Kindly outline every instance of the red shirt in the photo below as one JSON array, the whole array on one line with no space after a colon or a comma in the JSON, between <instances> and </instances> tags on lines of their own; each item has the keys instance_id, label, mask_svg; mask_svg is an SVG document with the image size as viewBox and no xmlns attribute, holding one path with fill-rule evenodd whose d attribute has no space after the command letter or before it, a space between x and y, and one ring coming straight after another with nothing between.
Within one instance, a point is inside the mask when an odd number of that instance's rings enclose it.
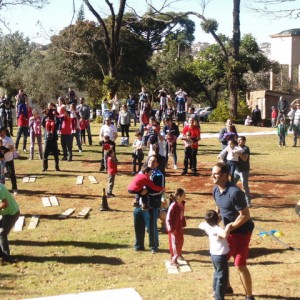
<instances>
[{"instance_id":1,"label":"red shirt","mask_svg":"<svg viewBox=\"0 0 300 300\"><path fill-rule=\"evenodd\" d=\"M153 183L153 182L147 175L140 173L136 175L135 176L127 188L128 191L132 191L138 193L142 190L144 186L150 187L153 190L159 192L163 190L164 188Z\"/></svg>"},{"instance_id":2,"label":"red shirt","mask_svg":"<svg viewBox=\"0 0 300 300\"><path fill-rule=\"evenodd\" d=\"M197 126L190 127L189 125L188 125L183 128L183 132L182 132L185 136L188 131L190 134L192 139L198 139L193 141L195 142L192 144L192 148L194 149L198 149L198 140L200 137L201 132L199 127Z\"/></svg>"},{"instance_id":3,"label":"red shirt","mask_svg":"<svg viewBox=\"0 0 300 300\"><path fill-rule=\"evenodd\" d=\"M62 121L61 130L61 134L64 135L71 135L72 133L72 119L69 117L64 116Z\"/></svg>"},{"instance_id":4,"label":"red shirt","mask_svg":"<svg viewBox=\"0 0 300 300\"><path fill-rule=\"evenodd\" d=\"M117 163L116 159L112 159L112 157L108 157L107 162L107 171L109 175L115 175L117 172Z\"/></svg>"},{"instance_id":5,"label":"red shirt","mask_svg":"<svg viewBox=\"0 0 300 300\"><path fill-rule=\"evenodd\" d=\"M274 109L273 111L272 109L271 118L277 118L277 116L278 114L276 109Z\"/></svg>"}]
</instances>

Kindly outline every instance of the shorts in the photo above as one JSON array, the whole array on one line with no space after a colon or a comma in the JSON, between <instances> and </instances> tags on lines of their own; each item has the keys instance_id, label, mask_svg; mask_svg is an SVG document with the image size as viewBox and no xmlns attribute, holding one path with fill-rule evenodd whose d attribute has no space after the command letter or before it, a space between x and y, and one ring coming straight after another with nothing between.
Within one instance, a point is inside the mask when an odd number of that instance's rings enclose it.
<instances>
[{"instance_id":1,"label":"shorts","mask_svg":"<svg viewBox=\"0 0 300 300\"><path fill-rule=\"evenodd\" d=\"M229 261L230 257L234 257L234 266L236 267L241 266L239 267L246 266L247 264L247 260L249 252L249 245L252 233L251 232L246 234L236 233L230 233L227 239L230 250L228 254L226 255Z\"/></svg>"}]
</instances>

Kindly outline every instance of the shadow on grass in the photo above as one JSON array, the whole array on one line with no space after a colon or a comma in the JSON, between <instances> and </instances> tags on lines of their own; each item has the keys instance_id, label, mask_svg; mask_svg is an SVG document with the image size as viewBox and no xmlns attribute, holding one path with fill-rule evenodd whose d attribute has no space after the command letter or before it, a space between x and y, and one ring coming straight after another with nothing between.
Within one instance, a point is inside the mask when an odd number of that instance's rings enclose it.
<instances>
[{"instance_id":1,"label":"shadow on grass","mask_svg":"<svg viewBox=\"0 0 300 300\"><path fill-rule=\"evenodd\" d=\"M197 228L185 228L184 231L184 235L188 235L196 237L199 237L206 236L205 232L204 231Z\"/></svg>"},{"instance_id":2,"label":"shadow on grass","mask_svg":"<svg viewBox=\"0 0 300 300\"><path fill-rule=\"evenodd\" d=\"M30 190L19 190L19 193L23 195L35 196L39 196L44 197L56 195L54 196L58 197L69 198L81 200L91 200L95 201L95 197L101 197L99 193L99 195L88 195L72 194L65 192L67 193L57 193L49 191L41 190L34 190L36 191Z\"/></svg>"},{"instance_id":3,"label":"shadow on grass","mask_svg":"<svg viewBox=\"0 0 300 300\"><path fill-rule=\"evenodd\" d=\"M252 179L251 177L251 182L257 182L261 183L263 182L279 184L285 185L286 184L298 185L300 184L300 180L282 180L282 179L279 181L276 179L273 180L269 178L267 179Z\"/></svg>"},{"instance_id":4,"label":"shadow on grass","mask_svg":"<svg viewBox=\"0 0 300 300\"><path fill-rule=\"evenodd\" d=\"M13 257L19 261L26 262L34 262L38 263L53 262L68 264L98 264L117 265L121 265L125 263L119 258L115 257L97 256L98 255L89 256L40 256L18 255Z\"/></svg>"},{"instance_id":5,"label":"shadow on grass","mask_svg":"<svg viewBox=\"0 0 300 300\"><path fill-rule=\"evenodd\" d=\"M284 253L292 250L286 249L271 249L260 247L250 247L249 256L250 260L252 258L257 258L263 256L281 253ZM279 264L283 264L280 262L270 262L264 261L266 262L259 262L259 264L274 264L278 263Z\"/></svg>"},{"instance_id":6,"label":"shadow on grass","mask_svg":"<svg viewBox=\"0 0 300 300\"><path fill-rule=\"evenodd\" d=\"M67 246L80 247L90 249L94 249L98 250L109 249L126 248L129 246L121 244L102 243L79 241L38 241L20 240L16 240L14 241L10 241L10 245L11 244L19 246L42 247L49 247L53 246L58 247L63 247Z\"/></svg>"},{"instance_id":7,"label":"shadow on grass","mask_svg":"<svg viewBox=\"0 0 300 300\"><path fill-rule=\"evenodd\" d=\"M274 300L272 299L285 300L299 300L299 297L291 297L276 295L272 295L260 294L256 294L255 296L260 299L260 298L265 299L270 299Z\"/></svg>"}]
</instances>

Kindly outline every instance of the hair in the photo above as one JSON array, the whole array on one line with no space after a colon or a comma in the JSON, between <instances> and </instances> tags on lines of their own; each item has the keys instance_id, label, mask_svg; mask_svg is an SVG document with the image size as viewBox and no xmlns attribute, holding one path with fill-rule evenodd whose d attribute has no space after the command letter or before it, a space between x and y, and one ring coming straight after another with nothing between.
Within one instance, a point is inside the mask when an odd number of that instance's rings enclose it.
<instances>
[{"instance_id":1,"label":"hair","mask_svg":"<svg viewBox=\"0 0 300 300\"><path fill-rule=\"evenodd\" d=\"M143 174L148 173L153 170L149 167L147 166L143 168L142 171Z\"/></svg>"},{"instance_id":2,"label":"hair","mask_svg":"<svg viewBox=\"0 0 300 300\"><path fill-rule=\"evenodd\" d=\"M238 139L240 139L244 141L246 141L246 137L244 136L238 136Z\"/></svg>"},{"instance_id":3,"label":"hair","mask_svg":"<svg viewBox=\"0 0 300 300\"><path fill-rule=\"evenodd\" d=\"M137 131L135 134L136 138L138 136L142 136L142 135L141 131Z\"/></svg>"},{"instance_id":4,"label":"hair","mask_svg":"<svg viewBox=\"0 0 300 300\"><path fill-rule=\"evenodd\" d=\"M174 193L171 193L169 197L169 202L170 204L176 201L176 197L181 196L186 192L181 188L177 188Z\"/></svg>"},{"instance_id":5,"label":"hair","mask_svg":"<svg viewBox=\"0 0 300 300\"><path fill-rule=\"evenodd\" d=\"M223 162L218 162L214 164L214 167L217 167L221 169L221 174L229 174L229 168L228 164L227 164Z\"/></svg>"},{"instance_id":6,"label":"hair","mask_svg":"<svg viewBox=\"0 0 300 300\"><path fill-rule=\"evenodd\" d=\"M210 226L217 225L218 223L219 218L218 213L214 210L208 210L206 213L205 217L204 218L206 221Z\"/></svg>"}]
</instances>

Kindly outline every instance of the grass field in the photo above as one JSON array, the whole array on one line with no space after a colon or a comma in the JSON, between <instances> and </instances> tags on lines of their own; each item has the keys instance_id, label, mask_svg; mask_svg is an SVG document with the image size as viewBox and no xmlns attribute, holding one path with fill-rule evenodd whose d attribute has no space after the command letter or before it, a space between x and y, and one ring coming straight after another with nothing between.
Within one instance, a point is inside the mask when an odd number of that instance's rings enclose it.
<instances>
[{"instance_id":1,"label":"grass field","mask_svg":"<svg viewBox=\"0 0 300 300\"><path fill-rule=\"evenodd\" d=\"M54 160L49 160L49 172L42 173L42 160L28 160L29 154L22 154L21 158L15 161L19 193L16 198L26 219L23 232L11 232L9 237L12 255L18 259L17 264L0 266L0 299L17 299L130 287L136 289L143 299L195 299L199 300L212 299L212 269L208 249L208 238L197 228L207 209L215 208L211 193L210 170L221 148L217 138L208 138L202 139L198 156L199 176L181 176L183 157L183 148L180 141L178 151L179 157L178 170L167 169L166 188L168 193L181 186L187 192L185 240L183 253L193 272L168 275L163 261L169 258L167 235L160 233L160 251L154 255L149 251L139 252L132 251L134 241L132 195L127 193L126 188L131 178L131 147L117 147L118 158L120 163L114 191L116 198L109 198L108 202L112 211L100 212L102 187L106 187L107 175L99 172L100 150L98 135L100 124L92 124L93 146L85 146L82 155L74 148L74 162L60 161L61 172L54 172ZM300 299L300 252L285 249L284 245L269 237L260 238L258 226L267 231L274 229L282 231L285 235L279 239L291 247L300 248L300 230L299 219L294 209L300 197L300 147L292 148L292 135L287 136L287 147L278 147L276 135L252 135L247 137L247 144L251 150L251 166L250 189L254 198L251 213L256 225L251 242L249 266L253 281L253 289L256 299ZM230 271L232 284L235 294L225 299L244 299L244 292L237 273L231 265ZM203 123L202 133L217 133L223 127L222 123ZM43 207L41 197L55 195L58 199L60 205L55 207ZM275 131L269 128L246 127L238 124L237 132ZM40 222L35 230L26 229L32 215L40 215ZM86 205L92 208L87 220L76 218L78 212ZM64 220L59 220L58 216L68 208L75 208L75 214ZM37 175L37 180L33 183L23 183L22 178L29 175ZM76 185L76 175L84 175L83 185ZM94 175L99 184L90 184L87 175ZM8 180L6 184L10 189L11 185ZM134 135L131 131L131 142Z\"/></svg>"}]
</instances>

